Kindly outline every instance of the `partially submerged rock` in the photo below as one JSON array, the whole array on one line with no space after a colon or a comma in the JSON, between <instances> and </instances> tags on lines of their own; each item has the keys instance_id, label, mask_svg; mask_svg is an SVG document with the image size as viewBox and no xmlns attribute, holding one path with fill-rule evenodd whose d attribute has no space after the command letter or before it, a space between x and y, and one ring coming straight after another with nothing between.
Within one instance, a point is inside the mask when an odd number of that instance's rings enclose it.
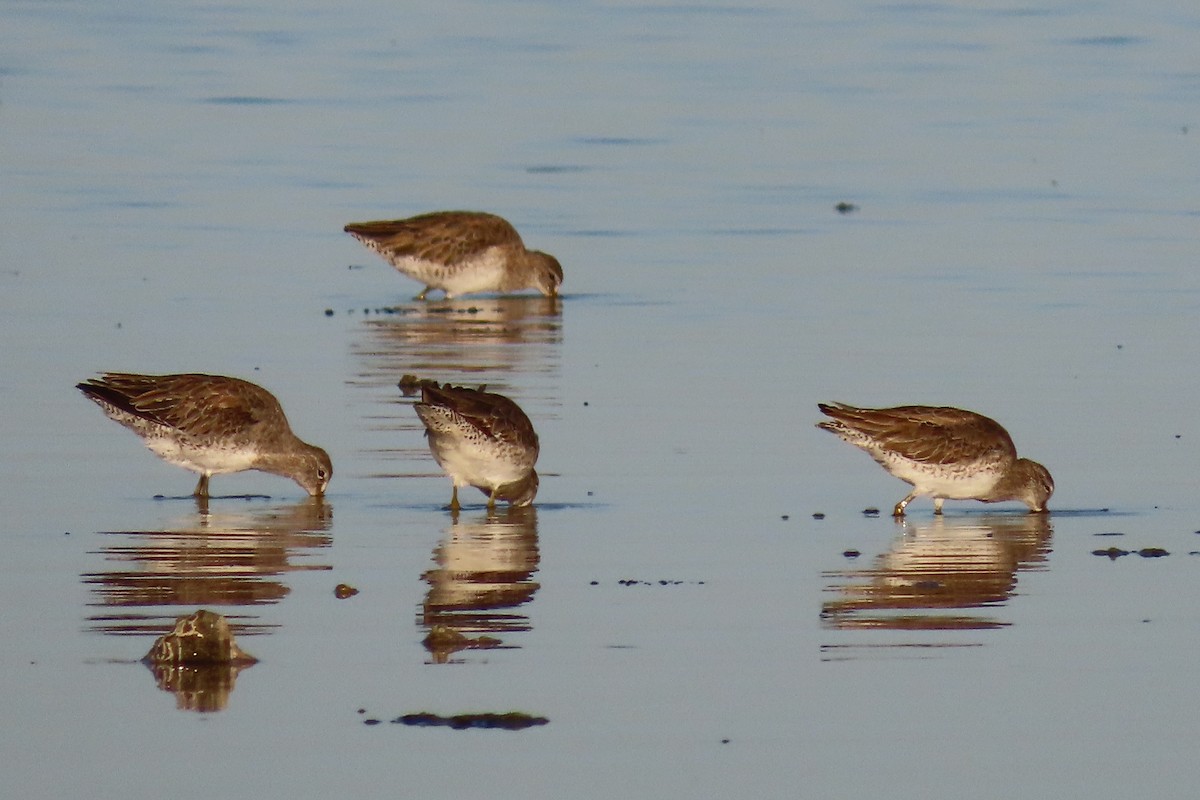
<instances>
[{"instance_id":1,"label":"partially submerged rock","mask_svg":"<svg viewBox=\"0 0 1200 800\"><path fill-rule=\"evenodd\" d=\"M235 642L231 627L223 616L214 612L202 609L190 615L178 618L172 631L158 638L142 661L151 665L201 665L222 664L248 665L256 663L257 659L241 650Z\"/></svg>"},{"instance_id":2,"label":"partially submerged rock","mask_svg":"<svg viewBox=\"0 0 1200 800\"><path fill-rule=\"evenodd\" d=\"M200 610L190 615L178 618L172 631L158 638L151 649L142 660L153 673L159 688L175 695L177 708L203 712L219 711L226 707L240 670L253 665L257 660L240 649L235 642L230 626L222 615L206 610Z\"/></svg>"}]
</instances>

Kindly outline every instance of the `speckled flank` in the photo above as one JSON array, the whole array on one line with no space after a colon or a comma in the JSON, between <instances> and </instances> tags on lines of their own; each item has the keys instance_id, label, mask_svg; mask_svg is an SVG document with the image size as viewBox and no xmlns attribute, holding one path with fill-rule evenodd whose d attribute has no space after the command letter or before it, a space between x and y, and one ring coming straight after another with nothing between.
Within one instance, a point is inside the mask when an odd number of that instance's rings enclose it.
<instances>
[{"instance_id":1,"label":"speckled flank","mask_svg":"<svg viewBox=\"0 0 1200 800\"><path fill-rule=\"evenodd\" d=\"M945 499L973 499L985 502L1019 500L1035 511L1044 511L1055 486L1049 472L1038 463L1019 458L1008 432L993 420L973 412L947 407L910 406L878 409L858 408L842 404L819 404L820 411L832 419L817 425L867 452L890 473L913 486L913 491L896 505L892 514L900 517L915 497L928 496L934 499L935 513L940 513Z\"/></svg>"},{"instance_id":2,"label":"speckled flank","mask_svg":"<svg viewBox=\"0 0 1200 800\"><path fill-rule=\"evenodd\" d=\"M461 211L443 211L398 220L350 223L344 229L402 273L424 284L425 288L416 298L424 301L431 290L442 290L447 297L482 292L511 292L532 288L548 296L556 295L563 278L562 268L554 257L541 252L528 250L514 227L501 217L481 212Z\"/></svg>"},{"instance_id":3,"label":"speckled flank","mask_svg":"<svg viewBox=\"0 0 1200 800\"><path fill-rule=\"evenodd\" d=\"M100 406L108 416L136 433L152 452L168 462L200 474L194 494L206 497L210 476L253 469L277 474L293 479L311 495L323 494L333 473L328 453L295 437L275 396L260 386L235 378L200 374L143 375L124 373L107 373L77 385L78 389Z\"/></svg>"},{"instance_id":4,"label":"speckled flank","mask_svg":"<svg viewBox=\"0 0 1200 800\"><path fill-rule=\"evenodd\" d=\"M517 506L530 505L537 494L538 477L534 468L539 452L538 438L529 419L516 403L503 395L460 387L426 384L422 389L422 400L413 406L425 426L431 452L453 481L451 507L457 507L457 488L468 485L475 486L488 495L489 508L499 499Z\"/></svg>"}]
</instances>

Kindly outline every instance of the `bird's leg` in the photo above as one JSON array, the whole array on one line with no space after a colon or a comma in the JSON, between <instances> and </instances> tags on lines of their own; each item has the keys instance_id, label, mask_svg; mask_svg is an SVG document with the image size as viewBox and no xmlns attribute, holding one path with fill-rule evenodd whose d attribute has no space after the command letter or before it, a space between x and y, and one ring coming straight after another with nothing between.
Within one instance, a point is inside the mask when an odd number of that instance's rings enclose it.
<instances>
[{"instance_id":1,"label":"bird's leg","mask_svg":"<svg viewBox=\"0 0 1200 800\"><path fill-rule=\"evenodd\" d=\"M901 517L905 515L905 510L907 506L917 495L915 489L899 502L895 505L893 512L893 517Z\"/></svg>"},{"instance_id":2,"label":"bird's leg","mask_svg":"<svg viewBox=\"0 0 1200 800\"><path fill-rule=\"evenodd\" d=\"M458 512L461 508L457 494L457 484L452 485L452 497L449 508L452 512Z\"/></svg>"},{"instance_id":3,"label":"bird's leg","mask_svg":"<svg viewBox=\"0 0 1200 800\"><path fill-rule=\"evenodd\" d=\"M194 490L193 495L195 497L207 498L209 495L209 477L206 473L201 473L199 480Z\"/></svg>"},{"instance_id":4,"label":"bird's leg","mask_svg":"<svg viewBox=\"0 0 1200 800\"><path fill-rule=\"evenodd\" d=\"M942 507L944 502L944 498L937 497L939 498L934 498L934 514L940 516L943 512Z\"/></svg>"},{"instance_id":5,"label":"bird's leg","mask_svg":"<svg viewBox=\"0 0 1200 800\"><path fill-rule=\"evenodd\" d=\"M427 298L427 293L435 288L427 285L420 293L413 298L414 300L421 301L425 301Z\"/></svg>"},{"instance_id":6,"label":"bird's leg","mask_svg":"<svg viewBox=\"0 0 1200 800\"><path fill-rule=\"evenodd\" d=\"M494 489L489 495L487 503L487 509L490 511L494 510L496 505L496 495Z\"/></svg>"}]
</instances>

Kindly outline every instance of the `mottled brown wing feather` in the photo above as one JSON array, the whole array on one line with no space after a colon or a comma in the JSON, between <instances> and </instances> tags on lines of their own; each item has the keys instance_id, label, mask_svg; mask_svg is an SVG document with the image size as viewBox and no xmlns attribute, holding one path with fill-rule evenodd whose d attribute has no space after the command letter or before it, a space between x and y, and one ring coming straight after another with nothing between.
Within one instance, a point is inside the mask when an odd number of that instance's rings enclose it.
<instances>
[{"instance_id":1,"label":"mottled brown wing feather","mask_svg":"<svg viewBox=\"0 0 1200 800\"><path fill-rule=\"evenodd\" d=\"M503 218L485 212L435 212L401 220L354 223L347 224L343 230L354 235L374 241L381 251L392 257L412 257L452 265L457 264L493 246L524 246L517 231Z\"/></svg>"},{"instance_id":2,"label":"mottled brown wing feather","mask_svg":"<svg viewBox=\"0 0 1200 800\"><path fill-rule=\"evenodd\" d=\"M498 441L537 447L538 438L529 418L514 401L502 395L447 384L440 387L430 384L422 386L422 402L449 408L490 437Z\"/></svg>"},{"instance_id":3,"label":"mottled brown wing feather","mask_svg":"<svg viewBox=\"0 0 1200 800\"><path fill-rule=\"evenodd\" d=\"M121 373L105 373L101 378L88 381L87 386L92 387L107 401L126 411L155 423L175 429L197 438L221 437L247 430L273 417L283 418L283 413L276 399L267 391L253 384L238 379L200 374L187 374L152 376Z\"/></svg>"},{"instance_id":4,"label":"mottled brown wing feather","mask_svg":"<svg viewBox=\"0 0 1200 800\"><path fill-rule=\"evenodd\" d=\"M830 405L820 404L819 410L847 427L872 437L885 449L907 458L923 463L942 463L988 457L1016 458L1016 449L1007 431L995 421L974 412L948 407L907 406L879 409L865 409L840 404Z\"/></svg>"}]
</instances>

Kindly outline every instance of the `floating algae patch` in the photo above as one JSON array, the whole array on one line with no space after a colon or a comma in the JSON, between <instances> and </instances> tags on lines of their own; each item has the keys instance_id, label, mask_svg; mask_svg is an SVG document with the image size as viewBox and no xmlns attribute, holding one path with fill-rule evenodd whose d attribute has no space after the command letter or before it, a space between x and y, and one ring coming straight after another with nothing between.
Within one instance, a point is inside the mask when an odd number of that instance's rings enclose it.
<instances>
[{"instance_id":1,"label":"floating algae patch","mask_svg":"<svg viewBox=\"0 0 1200 800\"><path fill-rule=\"evenodd\" d=\"M489 712L481 713L467 713L448 716L443 716L427 712L417 712L403 715L392 720L391 723L417 727L448 727L456 730L475 729L488 729L519 730L548 724L549 719L518 712L496 713Z\"/></svg>"}]
</instances>

